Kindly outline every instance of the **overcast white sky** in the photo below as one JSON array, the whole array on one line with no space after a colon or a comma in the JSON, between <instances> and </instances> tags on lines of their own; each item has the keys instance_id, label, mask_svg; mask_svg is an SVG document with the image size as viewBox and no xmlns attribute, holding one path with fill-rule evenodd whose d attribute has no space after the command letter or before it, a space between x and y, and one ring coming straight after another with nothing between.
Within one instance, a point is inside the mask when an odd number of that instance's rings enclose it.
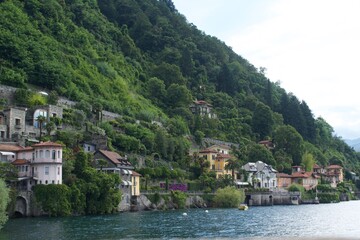
<instances>
[{"instance_id":1,"label":"overcast white sky","mask_svg":"<svg viewBox=\"0 0 360 240\"><path fill-rule=\"evenodd\" d=\"M336 134L344 139L360 138L360 90L358 81L360 77L359 59L360 55L360 0L354 0L194 0L173 0L177 10L186 16L187 20L209 35L215 36L233 48L234 51L246 59L256 67L263 67L267 68L266 75L273 82L280 81L283 88L288 92L294 93L300 101L304 100L312 110L315 117L323 117L334 129Z\"/></svg>"}]
</instances>

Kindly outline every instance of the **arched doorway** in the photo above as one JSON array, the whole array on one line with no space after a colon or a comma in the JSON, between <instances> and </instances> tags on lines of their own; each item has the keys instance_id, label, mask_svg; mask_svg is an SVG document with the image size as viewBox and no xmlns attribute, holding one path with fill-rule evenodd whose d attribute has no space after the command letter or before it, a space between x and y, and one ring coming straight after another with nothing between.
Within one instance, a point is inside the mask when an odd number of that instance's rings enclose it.
<instances>
[{"instance_id":1,"label":"arched doorway","mask_svg":"<svg viewBox=\"0 0 360 240\"><path fill-rule=\"evenodd\" d=\"M27 215L27 203L25 198L21 196L19 196L16 198L16 202L14 212L14 217L26 217Z\"/></svg>"}]
</instances>

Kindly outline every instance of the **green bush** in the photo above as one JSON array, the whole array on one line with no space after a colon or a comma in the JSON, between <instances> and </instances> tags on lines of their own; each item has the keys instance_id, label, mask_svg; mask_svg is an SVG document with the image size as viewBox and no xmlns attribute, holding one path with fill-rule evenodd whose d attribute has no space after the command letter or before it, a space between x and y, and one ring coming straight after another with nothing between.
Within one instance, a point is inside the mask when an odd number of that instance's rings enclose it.
<instances>
[{"instance_id":1,"label":"green bush","mask_svg":"<svg viewBox=\"0 0 360 240\"><path fill-rule=\"evenodd\" d=\"M340 200L339 193L318 193L319 202L321 203L325 203L340 202Z\"/></svg>"},{"instance_id":2,"label":"green bush","mask_svg":"<svg viewBox=\"0 0 360 240\"><path fill-rule=\"evenodd\" d=\"M228 187L230 186L220 189L219 189L215 192L215 196L213 200L216 207L225 208L231 208L238 207L245 199L245 195L243 190L236 189L235 187Z\"/></svg>"},{"instance_id":3,"label":"green bush","mask_svg":"<svg viewBox=\"0 0 360 240\"><path fill-rule=\"evenodd\" d=\"M70 190L68 186L60 184L57 185L53 184L48 185L38 185L34 186L33 190L35 195L36 201L42 208L46 212L51 216L65 216L70 215L71 211L71 205L69 201L70 194Z\"/></svg>"},{"instance_id":4,"label":"green bush","mask_svg":"<svg viewBox=\"0 0 360 240\"><path fill-rule=\"evenodd\" d=\"M178 210L179 209L181 209L185 208L187 195L184 192L176 190L177 191L171 191L171 195L173 203L176 205L177 205Z\"/></svg>"},{"instance_id":5,"label":"green bush","mask_svg":"<svg viewBox=\"0 0 360 240\"><path fill-rule=\"evenodd\" d=\"M288 191L293 192L299 192L304 193L305 190L304 187L298 184L291 184L288 189Z\"/></svg>"},{"instance_id":6,"label":"green bush","mask_svg":"<svg viewBox=\"0 0 360 240\"><path fill-rule=\"evenodd\" d=\"M7 207L8 204L10 199L9 194L9 190L6 186L4 181L1 178L0 180L0 197L1 195L0 202L0 229L2 228L3 224L5 224L8 218L6 211Z\"/></svg>"}]
</instances>

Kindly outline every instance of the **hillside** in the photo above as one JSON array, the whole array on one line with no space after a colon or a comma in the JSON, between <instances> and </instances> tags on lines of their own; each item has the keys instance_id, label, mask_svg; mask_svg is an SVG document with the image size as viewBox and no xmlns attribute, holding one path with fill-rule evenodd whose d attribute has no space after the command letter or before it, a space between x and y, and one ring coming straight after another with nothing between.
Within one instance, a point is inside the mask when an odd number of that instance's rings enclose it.
<instances>
[{"instance_id":1,"label":"hillside","mask_svg":"<svg viewBox=\"0 0 360 240\"><path fill-rule=\"evenodd\" d=\"M333 136L333 128L322 118L315 119L309 106L291 93L287 93L279 84L271 81L264 74L262 69L257 69L220 40L203 32L187 22L185 16L178 12L171 0L75 0L34 0L18 1L2 0L0 6L0 83L24 89L38 87L47 91L55 91L60 95L87 105L100 105L103 109L121 114L127 117L120 122L100 125L112 140L114 147L122 151L151 155L158 154L161 158L186 168L187 154L190 144L186 136L191 135L200 143L202 138L207 137L240 144L236 154L242 162L259 159L272 164L279 170L289 171L291 164L300 164L304 153L309 152L320 165L332 163L340 164L352 171L360 173L360 156L340 138ZM188 107L195 100L203 100L211 104L217 118L203 118L193 114ZM272 151L258 147L257 142L265 139L273 139L277 147ZM148 124L155 120L163 124L164 128L156 128ZM140 125L134 123L137 118L143 121Z\"/></svg>"}]
</instances>

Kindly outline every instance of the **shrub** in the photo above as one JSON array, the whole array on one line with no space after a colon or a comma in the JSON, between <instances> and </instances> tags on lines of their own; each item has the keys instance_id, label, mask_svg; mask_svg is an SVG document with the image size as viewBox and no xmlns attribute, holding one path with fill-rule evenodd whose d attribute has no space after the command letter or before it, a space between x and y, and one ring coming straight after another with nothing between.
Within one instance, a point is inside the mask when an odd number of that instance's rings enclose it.
<instances>
[{"instance_id":1,"label":"shrub","mask_svg":"<svg viewBox=\"0 0 360 240\"><path fill-rule=\"evenodd\" d=\"M46 212L51 216L65 216L70 215L71 211L71 206L69 201L70 193L69 187L65 185L59 185L52 184L48 185L37 185L33 188L36 200L37 203L41 205L42 209Z\"/></svg>"},{"instance_id":2,"label":"shrub","mask_svg":"<svg viewBox=\"0 0 360 240\"><path fill-rule=\"evenodd\" d=\"M321 203L325 203L340 202L340 200L339 193L318 193L319 202Z\"/></svg>"},{"instance_id":3,"label":"shrub","mask_svg":"<svg viewBox=\"0 0 360 240\"><path fill-rule=\"evenodd\" d=\"M0 181L0 197L1 195L0 202L0 230L2 226L7 221L8 217L6 213L7 206L9 202L10 198L9 197L9 190L6 186L4 181L1 178Z\"/></svg>"},{"instance_id":4,"label":"shrub","mask_svg":"<svg viewBox=\"0 0 360 240\"><path fill-rule=\"evenodd\" d=\"M171 191L171 195L173 203L178 206L176 207L179 209L185 208L186 201L187 195L183 192L177 190L175 191Z\"/></svg>"},{"instance_id":5,"label":"shrub","mask_svg":"<svg viewBox=\"0 0 360 240\"><path fill-rule=\"evenodd\" d=\"M230 208L237 207L245 200L245 195L243 190L239 190L234 187L228 187L230 186L220 189L219 189L215 192L215 196L213 200L216 207L226 208Z\"/></svg>"}]
</instances>

